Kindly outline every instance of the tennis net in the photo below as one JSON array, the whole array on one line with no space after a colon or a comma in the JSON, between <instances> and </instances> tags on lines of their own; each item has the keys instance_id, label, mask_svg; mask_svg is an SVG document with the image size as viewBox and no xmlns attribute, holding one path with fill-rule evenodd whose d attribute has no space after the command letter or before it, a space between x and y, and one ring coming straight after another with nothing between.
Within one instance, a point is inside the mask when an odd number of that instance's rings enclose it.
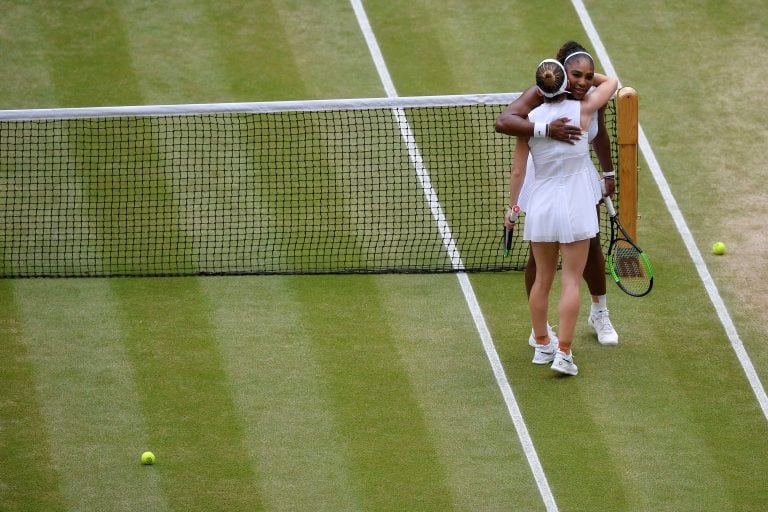
<instances>
[{"instance_id":1,"label":"tennis net","mask_svg":"<svg viewBox=\"0 0 768 512\"><path fill-rule=\"evenodd\" d=\"M528 250L517 229L512 257L503 258L502 222L515 139L494 132L494 120L516 94L346 100L9 111L0 112L0 211L5 218L0 228L0 277L146 276L248 274L497 271L524 268ZM605 116L612 138L616 140L616 110L612 101Z\"/></svg>"}]
</instances>

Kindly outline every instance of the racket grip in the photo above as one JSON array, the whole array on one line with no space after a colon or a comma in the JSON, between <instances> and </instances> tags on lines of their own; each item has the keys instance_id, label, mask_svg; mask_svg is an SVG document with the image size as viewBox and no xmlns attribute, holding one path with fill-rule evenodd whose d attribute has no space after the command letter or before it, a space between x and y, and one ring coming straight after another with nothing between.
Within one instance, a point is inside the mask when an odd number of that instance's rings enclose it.
<instances>
[{"instance_id":1,"label":"racket grip","mask_svg":"<svg viewBox=\"0 0 768 512\"><path fill-rule=\"evenodd\" d=\"M612 200L609 196L605 196L603 199L605 205L608 213L610 217L615 217L616 213Z\"/></svg>"},{"instance_id":2,"label":"racket grip","mask_svg":"<svg viewBox=\"0 0 768 512\"><path fill-rule=\"evenodd\" d=\"M504 257L510 256L513 237L512 231L504 226Z\"/></svg>"}]
</instances>

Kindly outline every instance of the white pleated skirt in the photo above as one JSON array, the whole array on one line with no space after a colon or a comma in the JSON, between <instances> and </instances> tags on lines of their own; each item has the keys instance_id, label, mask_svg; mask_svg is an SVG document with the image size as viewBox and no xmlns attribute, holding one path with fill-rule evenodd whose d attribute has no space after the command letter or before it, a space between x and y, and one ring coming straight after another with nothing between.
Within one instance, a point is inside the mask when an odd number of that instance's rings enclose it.
<instances>
[{"instance_id":1,"label":"white pleated skirt","mask_svg":"<svg viewBox=\"0 0 768 512\"><path fill-rule=\"evenodd\" d=\"M532 182L526 198L524 233L524 240L536 242L552 242L569 243L594 237L599 231L599 225L596 206L602 196L596 173L594 168L585 168L574 173L563 176L557 176L544 179L537 178Z\"/></svg>"}]
</instances>

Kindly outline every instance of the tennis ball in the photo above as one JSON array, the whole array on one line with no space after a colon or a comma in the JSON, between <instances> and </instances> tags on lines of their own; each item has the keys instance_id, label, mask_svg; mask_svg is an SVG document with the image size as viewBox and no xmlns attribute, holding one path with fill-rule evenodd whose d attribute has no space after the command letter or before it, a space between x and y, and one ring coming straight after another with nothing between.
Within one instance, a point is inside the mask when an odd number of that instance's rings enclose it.
<instances>
[{"instance_id":1,"label":"tennis ball","mask_svg":"<svg viewBox=\"0 0 768 512\"><path fill-rule=\"evenodd\" d=\"M156 459L154 454L150 451L147 451L143 453L142 452L141 459L142 464L146 465L150 465L154 464Z\"/></svg>"},{"instance_id":2,"label":"tennis ball","mask_svg":"<svg viewBox=\"0 0 768 512\"><path fill-rule=\"evenodd\" d=\"M717 242L712 246L712 250L713 254L718 255L722 255L726 252L726 247L724 243L722 242Z\"/></svg>"}]
</instances>

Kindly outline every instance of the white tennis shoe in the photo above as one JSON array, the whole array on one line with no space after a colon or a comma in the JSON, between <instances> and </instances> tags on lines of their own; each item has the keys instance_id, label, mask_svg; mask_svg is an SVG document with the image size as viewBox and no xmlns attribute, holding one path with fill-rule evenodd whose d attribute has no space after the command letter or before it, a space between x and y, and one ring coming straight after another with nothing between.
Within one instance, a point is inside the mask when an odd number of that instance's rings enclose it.
<instances>
[{"instance_id":1,"label":"white tennis shoe","mask_svg":"<svg viewBox=\"0 0 768 512\"><path fill-rule=\"evenodd\" d=\"M611 323L608 313L608 310L604 310L597 313L591 314L588 319L588 324L594 331L597 335L598 342L603 345L614 345L618 344L618 335Z\"/></svg>"},{"instance_id":2,"label":"white tennis shoe","mask_svg":"<svg viewBox=\"0 0 768 512\"><path fill-rule=\"evenodd\" d=\"M564 374L574 376L578 374L578 369L573 360L573 353L567 355L563 352L557 349L551 369Z\"/></svg>"},{"instance_id":3,"label":"white tennis shoe","mask_svg":"<svg viewBox=\"0 0 768 512\"><path fill-rule=\"evenodd\" d=\"M537 344L534 350L534 356L532 362L534 364L541 365L551 363L555 358L558 347L558 342L557 338L550 337L550 343L546 345L539 345Z\"/></svg>"},{"instance_id":4,"label":"white tennis shoe","mask_svg":"<svg viewBox=\"0 0 768 512\"><path fill-rule=\"evenodd\" d=\"M552 326L547 323L547 332L549 337L552 342L553 339L556 346L558 343L558 338ZM535 348L537 345L535 339L533 330L532 329L530 334L528 342L531 347Z\"/></svg>"}]
</instances>

